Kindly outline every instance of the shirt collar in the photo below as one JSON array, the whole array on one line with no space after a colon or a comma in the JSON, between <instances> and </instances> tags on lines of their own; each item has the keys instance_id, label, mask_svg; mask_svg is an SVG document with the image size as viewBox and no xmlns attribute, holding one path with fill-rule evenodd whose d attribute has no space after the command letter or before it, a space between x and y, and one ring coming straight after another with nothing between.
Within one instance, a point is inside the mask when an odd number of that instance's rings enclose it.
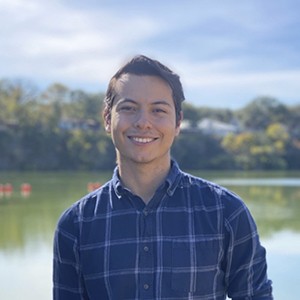
<instances>
[{"instance_id":1,"label":"shirt collar","mask_svg":"<svg viewBox=\"0 0 300 300\"><path fill-rule=\"evenodd\" d=\"M182 173L176 161L175 160L171 160L171 167L169 173L166 178L166 182L168 186L167 188L167 192L169 196L172 196L175 190L176 189L181 178Z\"/></svg>"},{"instance_id":2,"label":"shirt collar","mask_svg":"<svg viewBox=\"0 0 300 300\"><path fill-rule=\"evenodd\" d=\"M182 173L176 161L172 159L171 162L171 167L169 172L163 184L167 186L167 192L169 196L172 196L174 192L178 185ZM123 194L124 194L125 190L119 178L118 165L114 170L112 178L112 182L113 188L115 192L119 199Z\"/></svg>"},{"instance_id":3,"label":"shirt collar","mask_svg":"<svg viewBox=\"0 0 300 300\"><path fill-rule=\"evenodd\" d=\"M123 194L124 192L124 187L122 185L119 177L118 166L116 166L114 170L112 178L112 182L113 188L115 192L119 199Z\"/></svg>"}]
</instances>

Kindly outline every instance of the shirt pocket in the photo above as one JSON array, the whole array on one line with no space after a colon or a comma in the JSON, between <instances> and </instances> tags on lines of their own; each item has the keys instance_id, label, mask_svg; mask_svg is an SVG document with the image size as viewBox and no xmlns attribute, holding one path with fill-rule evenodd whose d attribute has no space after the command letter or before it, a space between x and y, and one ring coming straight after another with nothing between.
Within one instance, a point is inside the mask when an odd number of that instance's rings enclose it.
<instances>
[{"instance_id":1,"label":"shirt pocket","mask_svg":"<svg viewBox=\"0 0 300 300\"><path fill-rule=\"evenodd\" d=\"M218 263L219 243L215 241L203 241L189 242L173 241L172 246L172 271L171 278L172 290L193 293L197 292L197 294L202 295L208 294L212 292L216 273L218 269Z\"/></svg>"}]
</instances>

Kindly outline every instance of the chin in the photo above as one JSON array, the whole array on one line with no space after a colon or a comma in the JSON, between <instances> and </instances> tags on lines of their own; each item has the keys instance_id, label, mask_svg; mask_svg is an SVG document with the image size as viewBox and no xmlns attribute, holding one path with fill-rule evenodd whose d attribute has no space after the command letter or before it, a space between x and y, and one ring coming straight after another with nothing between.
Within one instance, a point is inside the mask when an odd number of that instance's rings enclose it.
<instances>
[{"instance_id":1,"label":"chin","mask_svg":"<svg viewBox=\"0 0 300 300\"><path fill-rule=\"evenodd\" d=\"M148 157L144 157L138 158L136 157L132 159L133 161L133 162L141 164L147 164L153 162L153 160Z\"/></svg>"}]
</instances>

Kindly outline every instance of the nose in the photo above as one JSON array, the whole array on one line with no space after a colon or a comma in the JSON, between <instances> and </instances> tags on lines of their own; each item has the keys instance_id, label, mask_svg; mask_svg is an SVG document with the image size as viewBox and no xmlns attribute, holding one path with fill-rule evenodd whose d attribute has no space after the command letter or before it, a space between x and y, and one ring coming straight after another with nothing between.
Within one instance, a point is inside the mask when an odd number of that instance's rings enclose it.
<instances>
[{"instance_id":1,"label":"nose","mask_svg":"<svg viewBox=\"0 0 300 300\"><path fill-rule=\"evenodd\" d=\"M146 129L151 127L151 123L149 114L145 111L144 110L140 110L137 115L136 118L135 122L135 126L140 129Z\"/></svg>"}]
</instances>

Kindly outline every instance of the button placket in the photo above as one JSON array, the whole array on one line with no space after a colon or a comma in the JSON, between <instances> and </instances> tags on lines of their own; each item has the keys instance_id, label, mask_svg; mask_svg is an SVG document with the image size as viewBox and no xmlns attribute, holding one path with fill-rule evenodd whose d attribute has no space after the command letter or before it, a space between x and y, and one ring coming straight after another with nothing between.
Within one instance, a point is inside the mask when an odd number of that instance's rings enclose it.
<instances>
[{"instance_id":1,"label":"button placket","mask_svg":"<svg viewBox=\"0 0 300 300\"><path fill-rule=\"evenodd\" d=\"M154 296L152 291L151 286L154 280L153 276L153 266L154 266L152 250L152 246L150 243L151 238L153 229L152 230L153 223L152 218L153 216L148 209L145 208L142 213L142 217L141 219L143 231L142 229L141 234L140 255L139 264L139 268L140 296L142 298L152 299Z\"/></svg>"}]
</instances>

